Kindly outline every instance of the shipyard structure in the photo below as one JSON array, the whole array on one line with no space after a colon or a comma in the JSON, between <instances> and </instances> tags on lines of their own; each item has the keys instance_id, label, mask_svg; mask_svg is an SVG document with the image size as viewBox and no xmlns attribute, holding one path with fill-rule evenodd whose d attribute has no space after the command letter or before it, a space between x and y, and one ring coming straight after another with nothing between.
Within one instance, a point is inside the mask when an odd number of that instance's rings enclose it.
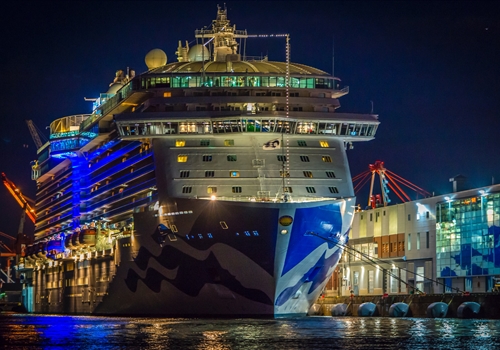
<instances>
[{"instance_id":1,"label":"shipyard structure","mask_svg":"<svg viewBox=\"0 0 500 350\"><path fill-rule=\"evenodd\" d=\"M35 237L16 268L24 283L23 303L28 311L40 313L182 316L262 316L305 315L322 291L340 259L351 225L355 208L354 194L346 152L354 142L373 140L379 123L377 115L338 113L339 98L349 92L348 87L341 87L339 79L319 69L289 61L290 38L286 34L273 37L286 54L286 62L271 61L266 57L249 57L243 49L247 38L255 37L229 23L226 8L219 8L210 28L195 31L196 45L178 43L176 62L168 63L164 50L154 49L146 55L147 71L139 75L129 68L118 71L107 91L94 100L93 113L67 116L54 120L50 126L50 140L38 149L38 159L33 165L33 178L37 183Z\"/></svg>"},{"instance_id":2,"label":"shipyard structure","mask_svg":"<svg viewBox=\"0 0 500 350\"><path fill-rule=\"evenodd\" d=\"M390 206L382 206L367 210L359 210L355 213L348 246L334 274L325 289L325 296L388 296L457 294L462 295L500 292L500 184L473 189L465 189L463 175L450 179L453 183L453 192L445 195L433 196Z\"/></svg>"}]
</instances>

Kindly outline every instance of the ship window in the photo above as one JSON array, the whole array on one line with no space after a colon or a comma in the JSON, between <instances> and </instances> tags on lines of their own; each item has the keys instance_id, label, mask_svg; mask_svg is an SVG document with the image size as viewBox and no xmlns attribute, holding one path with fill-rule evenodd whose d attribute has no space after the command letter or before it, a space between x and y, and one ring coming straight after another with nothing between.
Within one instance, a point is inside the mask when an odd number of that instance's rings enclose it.
<instances>
[{"instance_id":1,"label":"ship window","mask_svg":"<svg viewBox=\"0 0 500 350\"><path fill-rule=\"evenodd\" d=\"M331 187L329 187L330 194L331 193L339 193L339 191L337 187L333 186Z\"/></svg>"},{"instance_id":2,"label":"ship window","mask_svg":"<svg viewBox=\"0 0 500 350\"><path fill-rule=\"evenodd\" d=\"M294 107L293 106L292 111L302 111L303 109L303 107Z\"/></svg>"},{"instance_id":3,"label":"ship window","mask_svg":"<svg viewBox=\"0 0 500 350\"><path fill-rule=\"evenodd\" d=\"M180 155L178 155L177 160L179 162L187 162L188 158L188 155L182 154Z\"/></svg>"},{"instance_id":4,"label":"ship window","mask_svg":"<svg viewBox=\"0 0 500 350\"><path fill-rule=\"evenodd\" d=\"M283 192L288 193L292 193L293 191L292 192L292 187L284 187L283 190Z\"/></svg>"},{"instance_id":5,"label":"ship window","mask_svg":"<svg viewBox=\"0 0 500 350\"><path fill-rule=\"evenodd\" d=\"M190 173L190 171L187 171L185 170L180 172L180 176L181 178L185 178L189 177Z\"/></svg>"},{"instance_id":6,"label":"ship window","mask_svg":"<svg viewBox=\"0 0 500 350\"><path fill-rule=\"evenodd\" d=\"M303 171L304 176L310 178L314 177L313 176L312 172L310 171Z\"/></svg>"},{"instance_id":7,"label":"ship window","mask_svg":"<svg viewBox=\"0 0 500 350\"><path fill-rule=\"evenodd\" d=\"M320 146L325 148L329 147L329 145L327 141L322 141L324 140L320 141L318 142L320 142Z\"/></svg>"},{"instance_id":8,"label":"ship window","mask_svg":"<svg viewBox=\"0 0 500 350\"><path fill-rule=\"evenodd\" d=\"M234 146L234 140L225 140L224 142L224 146Z\"/></svg>"},{"instance_id":9,"label":"ship window","mask_svg":"<svg viewBox=\"0 0 500 350\"><path fill-rule=\"evenodd\" d=\"M316 193L316 191L314 187L306 187L307 192L310 193Z\"/></svg>"},{"instance_id":10,"label":"ship window","mask_svg":"<svg viewBox=\"0 0 500 350\"><path fill-rule=\"evenodd\" d=\"M203 155L202 160L205 162L211 162L212 160L212 155Z\"/></svg>"},{"instance_id":11,"label":"ship window","mask_svg":"<svg viewBox=\"0 0 500 350\"><path fill-rule=\"evenodd\" d=\"M228 229L228 226L225 221L220 221L220 224L223 229Z\"/></svg>"},{"instance_id":12,"label":"ship window","mask_svg":"<svg viewBox=\"0 0 500 350\"><path fill-rule=\"evenodd\" d=\"M287 160L286 156L284 155L277 155L277 157L278 161L282 162L286 162Z\"/></svg>"},{"instance_id":13,"label":"ship window","mask_svg":"<svg viewBox=\"0 0 500 350\"><path fill-rule=\"evenodd\" d=\"M182 193L191 193L192 191L192 186L183 186L182 191Z\"/></svg>"},{"instance_id":14,"label":"ship window","mask_svg":"<svg viewBox=\"0 0 500 350\"><path fill-rule=\"evenodd\" d=\"M232 193L241 193L242 191L242 187L238 186L236 187L232 187Z\"/></svg>"},{"instance_id":15,"label":"ship window","mask_svg":"<svg viewBox=\"0 0 500 350\"><path fill-rule=\"evenodd\" d=\"M332 158L330 156L326 155L324 156L322 156L322 158L323 162L332 162Z\"/></svg>"},{"instance_id":16,"label":"ship window","mask_svg":"<svg viewBox=\"0 0 500 350\"><path fill-rule=\"evenodd\" d=\"M336 177L334 172L332 171L327 171L326 173L327 177L331 178L335 178Z\"/></svg>"},{"instance_id":17,"label":"ship window","mask_svg":"<svg viewBox=\"0 0 500 350\"><path fill-rule=\"evenodd\" d=\"M310 161L308 156L300 156L301 161L304 162L308 162Z\"/></svg>"},{"instance_id":18,"label":"ship window","mask_svg":"<svg viewBox=\"0 0 500 350\"><path fill-rule=\"evenodd\" d=\"M171 92L164 92L163 95L163 97L168 98L172 96Z\"/></svg>"},{"instance_id":19,"label":"ship window","mask_svg":"<svg viewBox=\"0 0 500 350\"><path fill-rule=\"evenodd\" d=\"M209 194L213 194L217 193L217 187L215 186L211 186L207 187L207 193Z\"/></svg>"},{"instance_id":20,"label":"ship window","mask_svg":"<svg viewBox=\"0 0 500 350\"><path fill-rule=\"evenodd\" d=\"M240 173L237 171L230 171L230 177L240 177Z\"/></svg>"},{"instance_id":21,"label":"ship window","mask_svg":"<svg viewBox=\"0 0 500 350\"><path fill-rule=\"evenodd\" d=\"M200 146L209 146L210 144L210 140L200 140Z\"/></svg>"},{"instance_id":22,"label":"ship window","mask_svg":"<svg viewBox=\"0 0 500 350\"><path fill-rule=\"evenodd\" d=\"M205 171L205 177L214 177L214 171Z\"/></svg>"},{"instance_id":23,"label":"ship window","mask_svg":"<svg viewBox=\"0 0 500 350\"><path fill-rule=\"evenodd\" d=\"M185 145L185 140L176 140L176 147L184 147Z\"/></svg>"},{"instance_id":24,"label":"ship window","mask_svg":"<svg viewBox=\"0 0 500 350\"><path fill-rule=\"evenodd\" d=\"M306 147L307 145L306 141L302 140L298 140L298 142L297 140L298 146L302 147Z\"/></svg>"},{"instance_id":25,"label":"ship window","mask_svg":"<svg viewBox=\"0 0 500 350\"><path fill-rule=\"evenodd\" d=\"M227 155L227 161L237 161L237 156L235 155Z\"/></svg>"}]
</instances>

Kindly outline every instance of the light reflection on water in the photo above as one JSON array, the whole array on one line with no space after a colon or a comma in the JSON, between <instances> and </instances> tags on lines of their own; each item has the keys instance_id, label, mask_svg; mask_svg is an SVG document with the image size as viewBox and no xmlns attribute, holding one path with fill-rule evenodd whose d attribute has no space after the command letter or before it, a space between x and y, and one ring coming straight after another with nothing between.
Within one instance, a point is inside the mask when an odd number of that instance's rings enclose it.
<instances>
[{"instance_id":1,"label":"light reflection on water","mask_svg":"<svg viewBox=\"0 0 500 350\"><path fill-rule=\"evenodd\" d=\"M0 314L0 347L5 344L8 349L199 349L223 350L228 349L324 349L346 348L351 349L462 349L466 348L483 349L500 348L500 323L494 320L430 319L408 318L396 318L316 317L281 319L195 319L141 318L36 315L14 315Z\"/></svg>"}]
</instances>

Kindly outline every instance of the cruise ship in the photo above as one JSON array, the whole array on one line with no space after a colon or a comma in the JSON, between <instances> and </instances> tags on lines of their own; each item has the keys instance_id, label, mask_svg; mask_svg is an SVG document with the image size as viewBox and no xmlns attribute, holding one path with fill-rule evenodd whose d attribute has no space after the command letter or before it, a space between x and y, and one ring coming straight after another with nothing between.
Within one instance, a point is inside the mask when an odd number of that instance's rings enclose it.
<instances>
[{"instance_id":1,"label":"cruise ship","mask_svg":"<svg viewBox=\"0 0 500 350\"><path fill-rule=\"evenodd\" d=\"M290 61L290 36L285 34L263 39L236 28L227 18L227 8L219 8L211 26L196 31L192 44L180 41L175 54L177 62L168 63L164 50L154 48L145 57L146 71L139 75L129 68L117 71L106 92L93 100L93 113L62 117L50 123L50 140L40 148L31 174L37 185L34 243L28 247L17 269L24 283L23 302L28 312L73 314L168 316L221 316L276 317L307 314L335 269L347 241L355 207L353 187L346 152L354 142L373 140L379 123L377 115L338 113L339 99L350 91L339 79L321 70ZM247 57L245 50L247 40L273 40L273 45L282 45L286 58L285 62L272 61L267 57Z\"/></svg>"}]
</instances>

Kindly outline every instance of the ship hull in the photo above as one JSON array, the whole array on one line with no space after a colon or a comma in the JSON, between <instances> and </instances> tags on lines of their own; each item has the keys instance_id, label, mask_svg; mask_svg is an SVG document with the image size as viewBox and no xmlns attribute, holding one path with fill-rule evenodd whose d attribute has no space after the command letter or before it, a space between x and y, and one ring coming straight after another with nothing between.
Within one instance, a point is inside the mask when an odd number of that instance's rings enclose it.
<instances>
[{"instance_id":1,"label":"ship hull","mask_svg":"<svg viewBox=\"0 0 500 350\"><path fill-rule=\"evenodd\" d=\"M51 279L41 276L47 272L41 270L36 272L41 283L36 290L34 312L45 312L81 314L174 316L237 316L276 317L290 315L305 315L318 297L338 262L351 224L352 212L350 201L342 200L296 203L233 202L177 198L175 202L175 212L163 212L153 211L134 214L134 230L132 235L118 240L111 254L96 253L83 268L75 268L74 280L73 286L51 289L48 295L43 293L43 282Z\"/></svg>"}]
</instances>

